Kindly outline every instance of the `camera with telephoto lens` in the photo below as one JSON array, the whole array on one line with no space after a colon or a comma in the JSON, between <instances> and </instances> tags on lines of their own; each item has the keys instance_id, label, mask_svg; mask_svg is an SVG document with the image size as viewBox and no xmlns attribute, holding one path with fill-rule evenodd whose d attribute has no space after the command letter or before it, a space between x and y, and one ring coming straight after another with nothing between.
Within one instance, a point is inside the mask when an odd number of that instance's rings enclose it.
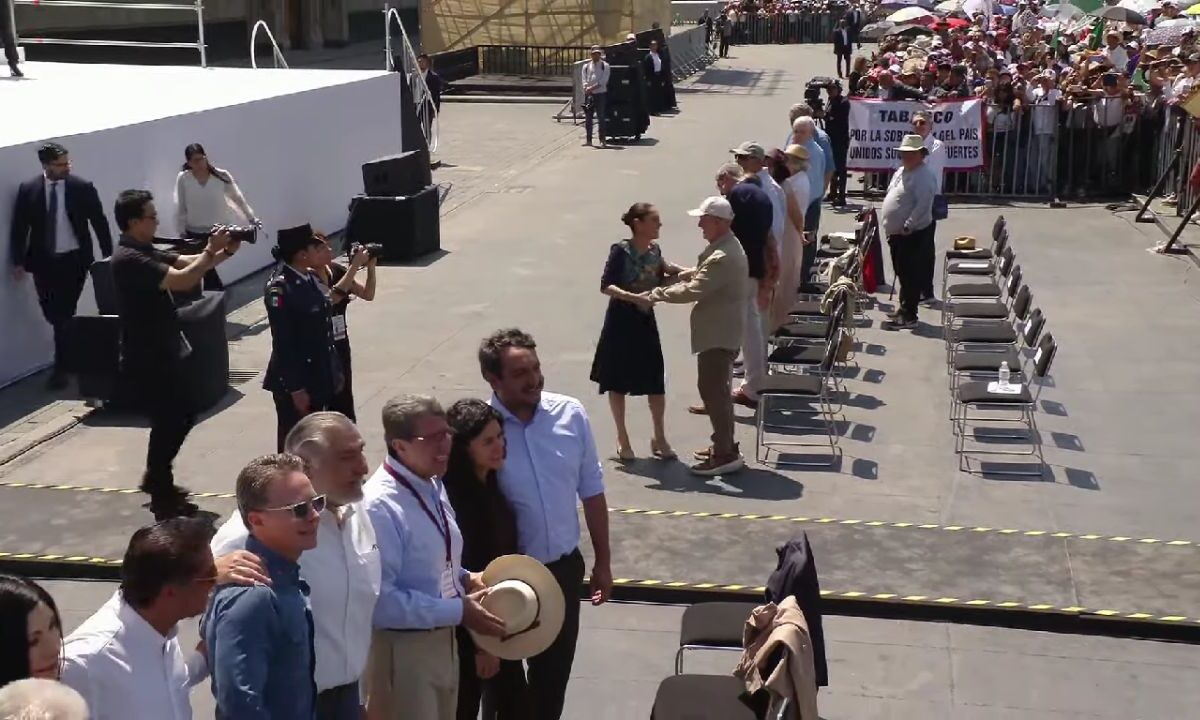
<instances>
[{"instance_id":1,"label":"camera with telephoto lens","mask_svg":"<svg viewBox=\"0 0 1200 720\"><path fill-rule=\"evenodd\" d=\"M354 245L349 254L350 254L351 258L358 248L363 248L367 253L369 259L376 260L383 258L384 252L384 245L377 243Z\"/></svg>"},{"instance_id":2,"label":"camera with telephoto lens","mask_svg":"<svg viewBox=\"0 0 1200 720\"><path fill-rule=\"evenodd\" d=\"M210 232L214 234L219 231L223 230L227 232L231 242L236 242L252 244L256 243L258 227L253 225L238 226L230 225L217 225L212 228Z\"/></svg>"},{"instance_id":3,"label":"camera with telephoto lens","mask_svg":"<svg viewBox=\"0 0 1200 720\"><path fill-rule=\"evenodd\" d=\"M822 89L828 91L831 86L840 84L838 80L827 77L814 77L806 83L804 94L805 102L812 108L814 118L823 118L825 109L825 102L820 94Z\"/></svg>"}]
</instances>

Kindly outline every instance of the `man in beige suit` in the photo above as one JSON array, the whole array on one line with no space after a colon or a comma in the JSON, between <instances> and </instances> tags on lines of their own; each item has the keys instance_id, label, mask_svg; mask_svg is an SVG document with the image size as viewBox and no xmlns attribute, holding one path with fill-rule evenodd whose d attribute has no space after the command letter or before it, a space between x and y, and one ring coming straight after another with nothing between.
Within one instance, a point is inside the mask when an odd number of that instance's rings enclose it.
<instances>
[{"instance_id":1,"label":"man in beige suit","mask_svg":"<svg viewBox=\"0 0 1200 720\"><path fill-rule=\"evenodd\" d=\"M713 427L712 446L696 453L698 463L692 466L692 472L706 477L735 472L745 466L734 437L734 419L731 384L732 364L741 345L746 302L752 290L749 280L748 261L741 244L730 230L734 215L730 203L722 197L710 197L688 214L699 218L698 224L708 245L700 255L696 267L680 273L681 282L652 290L646 295L652 302L695 303L690 318L692 352L697 354L697 387Z\"/></svg>"}]
</instances>

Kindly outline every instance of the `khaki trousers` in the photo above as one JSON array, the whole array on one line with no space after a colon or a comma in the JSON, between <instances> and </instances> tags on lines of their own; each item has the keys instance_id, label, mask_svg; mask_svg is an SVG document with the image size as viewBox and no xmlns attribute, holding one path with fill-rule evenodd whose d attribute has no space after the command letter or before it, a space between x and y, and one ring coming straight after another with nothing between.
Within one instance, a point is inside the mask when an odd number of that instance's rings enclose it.
<instances>
[{"instance_id":1,"label":"khaki trousers","mask_svg":"<svg viewBox=\"0 0 1200 720\"><path fill-rule=\"evenodd\" d=\"M459 664L457 646L453 627L426 631L375 630L373 634L366 676L367 720L455 720L459 678Z\"/></svg>"},{"instance_id":2,"label":"khaki trousers","mask_svg":"<svg viewBox=\"0 0 1200 720\"><path fill-rule=\"evenodd\" d=\"M713 430L712 438L714 455L724 460L734 453L734 417L731 384L732 363L738 353L736 349L708 349L697 354L697 389L710 420Z\"/></svg>"}]
</instances>

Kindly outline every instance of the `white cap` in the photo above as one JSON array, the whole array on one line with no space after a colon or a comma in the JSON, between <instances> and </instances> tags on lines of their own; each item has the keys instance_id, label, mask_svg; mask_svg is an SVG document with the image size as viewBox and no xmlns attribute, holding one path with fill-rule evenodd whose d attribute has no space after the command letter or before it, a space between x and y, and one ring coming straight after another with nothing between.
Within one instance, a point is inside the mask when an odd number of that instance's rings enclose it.
<instances>
[{"instance_id":1,"label":"white cap","mask_svg":"<svg viewBox=\"0 0 1200 720\"><path fill-rule=\"evenodd\" d=\"M730 221L734 218L734 214L731 205L725 198L718 196L712 196L707 198L700 204L699 208L688 211L689 216L698 217L708 215Z\"/></svg>"}]
</instances>

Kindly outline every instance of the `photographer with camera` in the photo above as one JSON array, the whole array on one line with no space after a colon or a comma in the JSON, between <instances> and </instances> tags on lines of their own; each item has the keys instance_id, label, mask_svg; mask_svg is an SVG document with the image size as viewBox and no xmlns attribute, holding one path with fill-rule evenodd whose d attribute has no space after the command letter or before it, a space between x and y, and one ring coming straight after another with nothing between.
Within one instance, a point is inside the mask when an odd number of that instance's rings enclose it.
<instances>
[{"instance_id":1,"label":"photographer with camera","mask_svg":"<svg viewBox=\"0 0 1200 720\"><path fill-rule=\"evenodd\" d=\"M325 241L314 233L309 224L280 230L272 254L281 263L266 284L264 296L272 339L272 349L263 388L272 392L277 416L277 448L281 453L288 433L302 417L312 412L331 409L342 384L340 365L334 345L331 318L331 302L313 271L324 257Z\"/></svg>"},{"instance_id":2,"label":"photographer with camera","mask_svg":"<svg viewBox=\"0 0 1200 720\"><path fill-rule=\"evenodd\" d=\"M193 351L183 334L173 294L196 289L205 273L233 255L240 245L221 230L207 238L202 253L187 256L154 248L158 217L151 193L143 190L126 190L119 195L113 212L121 235L111 261L122 339L123 369L133 380L141 405L151 417L146 467L139 489L151 495L150 509L159 521L171 516L195 514L197 507L186 500L189 491L174 484L173 462L195 421L183 398L189 382L181 362Z\"/></svg>"},{"instance_id":3,"label":"photographer with camera","mask_svg":"<svg viewBox=\"0 0 1200 720\"><path fill-rule=\"evenodd\" d=\"M334 261L331 247L326 236L320 233L314 233L323 242L318 251L314 273L328 294L331 304L331 324L333 341L340 363L343 380L342 390L335 397L330 409L341 413L356 423L352 386L351 350L347 327L346 314L349 303L355 297L370 301L374 300L376 284L376 266L383 249L380 244L354 245L348 252L350 260L348 267ZM365 284L359 284L356 280L357 273L365 267L367 273Z\"/></svg>"},{"instance_id":4,"label":"photographer with camera","mask_svg":"<svg viewBox=\"0 0 1200 720\"><path fill-rule=\"evenodd\" d=\"M215 168L209 161L204 147L197 142L185 147L185 161L176 180L175 195L175 229L181 239L192 242L182 244L187 251L198 251L216 228L248 223L251 227L234 229L242 232L232 233L244 242L254 242L253 233L261 224L230 173L226 170ZM204 281L204 289L222 289L223 285L216 273L206 274ZM234 217L235 208L241 214L240 220Z\"/></svg>"}]
</instances>

